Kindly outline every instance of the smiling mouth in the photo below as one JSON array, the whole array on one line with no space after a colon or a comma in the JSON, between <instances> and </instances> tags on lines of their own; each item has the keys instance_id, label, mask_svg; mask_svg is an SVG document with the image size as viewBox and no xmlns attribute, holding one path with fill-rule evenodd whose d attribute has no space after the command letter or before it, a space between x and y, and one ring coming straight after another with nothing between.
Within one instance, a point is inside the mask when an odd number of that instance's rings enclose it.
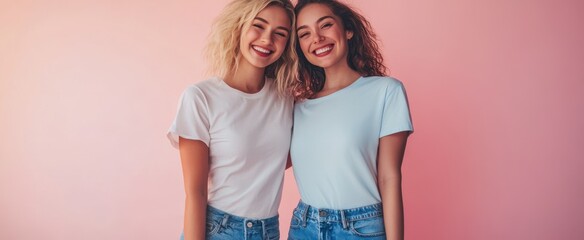
<instances>
[{"instance_id":1,"label":"smiling mouth","mask_svg":"<svg viewBox=\"0 0 584 240\"><path fill-rule=\"evenodd\" d=\"M253 45L252 48L253 49L255 50L257 54L263 57L266 57L270 55L273 51L272 51L268 49Z\"/></svg>"},{"instance_id":2,"label":"smiling mouth","mask_svg":"<svg viewBox=\"0 0 584 240\"><path fill-rule=\"evenodd\" d=\"M319 48L313 51L313 53L317 56L324 56L328 54L333 48L333 44L332 44Z\"/></svg>"}]
</instances>

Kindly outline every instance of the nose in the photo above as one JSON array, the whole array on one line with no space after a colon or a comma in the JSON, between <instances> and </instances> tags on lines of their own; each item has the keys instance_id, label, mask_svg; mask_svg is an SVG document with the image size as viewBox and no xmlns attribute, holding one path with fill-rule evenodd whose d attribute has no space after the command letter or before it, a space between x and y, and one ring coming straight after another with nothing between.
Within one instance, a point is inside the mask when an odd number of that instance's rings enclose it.
<instances>
[{"instance_id":1,"label":"nose","mask_svg":"<svg viewBox=\"0 0 584 240\"><path fill-rule=\"evenodd\" d=\"M260 40L264 43L271 44L272 42L272 36L270 35L272 35L269 31L265 31L261 34L260 38L261 36Z\"/></svg>"},{"instance_id":2,"label":"nose","mask_svg":"<svg viewBox=\"0 0 584 240\"><path fill-rule=\"evenodd\" d=\"M322 36L317 32L313 35L313 41L314 43L318 43L324 40L324 37Z\"/></svg>"}]
</instances>

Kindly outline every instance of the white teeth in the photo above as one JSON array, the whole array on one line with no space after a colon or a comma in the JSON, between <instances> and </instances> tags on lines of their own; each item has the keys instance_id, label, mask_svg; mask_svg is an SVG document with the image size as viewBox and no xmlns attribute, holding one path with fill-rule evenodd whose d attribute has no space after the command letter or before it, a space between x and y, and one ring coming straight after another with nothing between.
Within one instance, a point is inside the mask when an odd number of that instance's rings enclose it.
<instances>
[{"instance_id":1,"label":"white teeth","mask_svg":"<svg viewBox=\"0 0 584 240\"><path fill-rule=\"evenodd\" d=\"M318 55L328 51L332 50L332 47L330 46L326 46L328 47L321 48L316 50L315 53Z\"/></svg>"},{"instance_id":2,"label":"white teeth","mask_svg":"<svg viewBox=\"0 0 584 240\"><path fill-rule=\"evenodd\" d=\"M253 49L260 52L267 54L271 53L271 51L267 49L256 46L253 46Z\"/></svg>"}]
</instances>

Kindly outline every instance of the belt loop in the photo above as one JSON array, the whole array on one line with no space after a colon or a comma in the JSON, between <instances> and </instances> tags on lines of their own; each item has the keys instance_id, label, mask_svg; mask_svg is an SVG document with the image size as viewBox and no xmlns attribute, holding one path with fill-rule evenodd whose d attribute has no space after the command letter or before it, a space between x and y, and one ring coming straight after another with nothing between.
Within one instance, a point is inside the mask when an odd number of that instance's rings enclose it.
<instances>
[{"instance_id":1,"label":"belt loop","mask_svg":"<svg viewBox=\"0 0 584 240\"><path fill-rule=\"evenodd\" d=\"M302 213L302 227L306 227L307 223L307 216L310 206L308 204L304 204L305 207L303 212Z\"/></svg>"},{"instance_id":2,"label":"belt loop","mask_svg":"<svg viewBox=\"0 0 584 240\"><path fill-rule=\"evenodd\" d=\"M247 239L247 235L248 237L247 232L248 229L247 224L248 220L247 219L243 219L243 220L242 224L243 222L244 237L243 239Z\"/></svg>"},{"instance_id":3,"label":"belt loop","mask_svg":"<svg viewBox=\"0 0 584 240\"><path fill-rule=\"evenodd\" d=\"M263 234L263 238L266 239L267 239L267 233L265 225L265 220L261 220Z\"/></svg>"},{"instance_id":4,"label":"belt loop","mask_svg":"<svg viewBox=\"0 0 584 240\"><path fill-rule=\"evenodd\" d=\"M221 227L225 228L227 226L227 222L229 218L229 215L228 214L224 214L221 224Z\"/></svg>"},{"instance_id":5,"label":"belt loop","mask_svg":"<svg viewBox=\"0 0 584 240\"><path fill-rule=\"evenodd\" d=\"M348 227L348 223L345 215L345 211L344 210L340 210L341 220L343 228L344 229L346 230Z\"/></svg>"}]
</instances>

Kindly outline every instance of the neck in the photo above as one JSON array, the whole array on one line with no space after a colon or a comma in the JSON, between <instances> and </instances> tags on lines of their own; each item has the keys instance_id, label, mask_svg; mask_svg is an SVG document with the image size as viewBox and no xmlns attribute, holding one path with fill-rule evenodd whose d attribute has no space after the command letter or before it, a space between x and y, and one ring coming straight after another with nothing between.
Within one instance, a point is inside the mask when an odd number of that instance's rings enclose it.
<instances>
[{"instance_id":1,"label":"neck","mask_svg":"<svg viewBox=\"0 0 584 240\"><path fill-rule=\"evenodd\" d=\"M345 64L330 67L325 69L325 76L326 80L323 87L322 91L327 91L327 92L339 90L351 84L358 79L361 75L357 72L349 67L347 62L343 63Z\"/></svg>"},{"instance_id":2,"label":"neck","mask_svg":"<svg viewBox=\"0 0 584 240\"><path fill-rule=\"evenodd\" d=\"M231 87L246 93L256 93L260 91L263 87L265 83L265 78L264 76L265 68L259 68L243 63L246 61L240 61L240 64L236 71L231 73L224 77L224 82Z\"/></svg>"}]
</instances>

